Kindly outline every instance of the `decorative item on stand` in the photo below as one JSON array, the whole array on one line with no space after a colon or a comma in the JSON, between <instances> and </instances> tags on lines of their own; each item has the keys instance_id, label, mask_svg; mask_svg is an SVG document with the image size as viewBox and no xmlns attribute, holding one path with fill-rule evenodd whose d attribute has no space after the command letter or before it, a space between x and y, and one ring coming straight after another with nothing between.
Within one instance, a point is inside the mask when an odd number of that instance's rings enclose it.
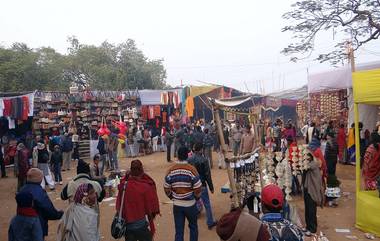
<instances>
[{"instance_id":1,"label":"decorative item on stand","mask_svg":"<svg viewBox=\"0 0 380 241\"><path fill-rule=\"evenodd\" d=\"M110 131L108 128L104 117L102 117L102 121L99 129L97 132L99 136L110 135L111 132Z\"/></svg>"}]
</instances>

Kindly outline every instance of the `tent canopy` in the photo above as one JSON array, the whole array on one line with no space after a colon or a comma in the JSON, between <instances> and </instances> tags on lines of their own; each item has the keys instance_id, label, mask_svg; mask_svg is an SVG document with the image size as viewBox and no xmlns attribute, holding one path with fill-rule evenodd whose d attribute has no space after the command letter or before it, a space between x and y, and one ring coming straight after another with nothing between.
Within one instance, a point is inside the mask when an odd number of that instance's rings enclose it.
<instances>
[{"instance_id":1,"label":"tent canopy","mask_svg":"<svg viewBox=\"0 0 380 241\"><path fill-rule=\"evenodd\" d=\"M308 80L308 93L314 93L326 90L341 89L352 88L352 80L351 69L348 65L343 67L332 70L314 74L309 75ZM369 70L373 69L380 68L380 61L372 62L363 64L359 64L356 66L356 70L359 71Z\"/></svg>"}]
</instances>

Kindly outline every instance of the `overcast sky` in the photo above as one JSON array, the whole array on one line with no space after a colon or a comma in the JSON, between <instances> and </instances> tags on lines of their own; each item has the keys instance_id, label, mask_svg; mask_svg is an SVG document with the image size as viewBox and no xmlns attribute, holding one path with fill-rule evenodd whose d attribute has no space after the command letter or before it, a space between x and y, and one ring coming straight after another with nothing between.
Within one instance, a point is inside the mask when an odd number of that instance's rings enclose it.
<instances>
[{"instance_id":1,"label":"overcast sky","mask_svg":"<svg viewBox=\"0 0 380 241\"><path fill-rule=\"evenodd\" d=\"M332 67L308 60L298 63L289 63L289 58L280 54L281 49L291 41L290 35L280 32L285 23L281 17L295 0L259 1L249 0L245 1L203 0L181 1L177 0L119 0L64 0L0 0L1 7L0 20L0 44L7 46L14 42L25 42L31 47L50 46L65 54L68 45L67 36L76 35L81 43L97 45L106 40L112 43L119 43L129 38L133 39L149 58L163 58L167 72L167 82L173 86L178 85L182 79L184 84L202 85L202 82L227 85L244 91L257 92L260 81L266 93L302 86L307 83L307 67L312 74ZM379 41L369 44L357 53L357 62L380 60ZM317 51L326 51L334 47L332 34L326 33L317 40Z\"/></svg>"}]
</instances>

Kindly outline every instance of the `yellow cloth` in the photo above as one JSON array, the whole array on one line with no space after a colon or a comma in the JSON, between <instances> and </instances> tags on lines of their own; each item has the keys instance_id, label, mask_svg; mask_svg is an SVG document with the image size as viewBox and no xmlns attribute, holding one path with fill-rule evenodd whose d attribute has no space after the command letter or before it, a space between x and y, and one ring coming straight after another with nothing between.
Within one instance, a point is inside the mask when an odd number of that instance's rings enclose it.
<instances>
[{"instance_id":1,"label":"yellow cloth","mask_svg":"<svg viewBox=\"0 0 380 241\"><path fill-rule=\"evenodd\" d=\"M190 86L190 96L195 97L209 92L215 89L220 87L221 86L211 85L209 86Z\"/></svg>"},{"instance_id":2,"label":"yellow cloth","mask_svg":"<svg viewBox=\"0 0 380 241\"><path fill-rule=\"evenodd\" d=\"M192 96L188 96L190 97L187 97L186 102L186 108L187 116L190 117L188 118L193 117L194 113L194 100Z\"/></svg>"},{"instance_id":3,"label":"yellow cloth","mask_svg":"<svg viewBox=\"0 0 380 241\"><path fill-rule=\"evenodd\" d=\"M378 191L361 191L357 193L356 210L356 227L366 232L373 233L380 236L380 200L378 195Z\"/></svg>"},{"instance_id":4,"label":"yellow cloth","mask_svg":"<svg viewBox=\"0 0 380 241\"><path fill-rule=\"evenodd\" d=\"M354 72L352 76L353 80L353 95L355 103L368 104L380 104L380 69L371 70Z\"/></svg>"}]
</instances>

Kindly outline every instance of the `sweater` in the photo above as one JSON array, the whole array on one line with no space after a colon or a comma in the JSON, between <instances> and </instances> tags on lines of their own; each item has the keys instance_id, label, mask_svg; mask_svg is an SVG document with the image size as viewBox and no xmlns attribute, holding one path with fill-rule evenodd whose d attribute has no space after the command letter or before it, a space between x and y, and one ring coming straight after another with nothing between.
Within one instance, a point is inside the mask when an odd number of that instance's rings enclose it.
<instances>
[{"instance_id":1,"label":"sweater","mask_svg":"<svg viewBox=\"0 0 380 241\"><path fill-rule=\"evenodd\" d=\"M165 192L168 197L173 200L175 206L188 207L195 205L195 200L200 198L202 184L198 173L196 168L186 162L179 162L170 167L169 169L166 176L165 175L164 188Z\"/></svg>"}]
</instances>

